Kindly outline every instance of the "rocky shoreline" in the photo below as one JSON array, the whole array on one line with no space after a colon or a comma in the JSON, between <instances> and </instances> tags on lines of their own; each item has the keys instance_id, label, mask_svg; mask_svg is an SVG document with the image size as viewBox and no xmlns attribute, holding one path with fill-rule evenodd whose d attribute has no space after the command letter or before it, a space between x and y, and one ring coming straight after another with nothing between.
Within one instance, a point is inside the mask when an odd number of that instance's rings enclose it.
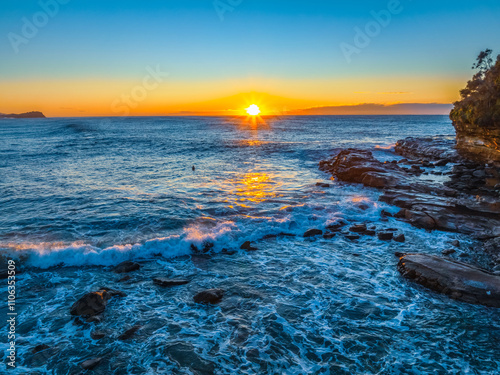
<instances>
[{"instance_id":1,"label":"rocky shoreline","mask_svg":"<svg viewBox=\"0 0 500 375\"><path fill-rule=\"evenodd\" d=\"M442 258L428 256L420 254L395 254L400 257L399 269L403 276L431 289L445 294L459 300L489 306L500 307L498 299L500 295L500 164L492 162L486 163L472 162L460 156L455 147L456 141L450 137L436 137L432 138L409 138L397 142L394 151L394 160L379 160L369 150L345 149L330 159L320 162L320 169L342 182L362 184L367 187L383 190L380 200L400 208L395 218L430 231L437 230L468 234L483 243L483 250L489 257L490 272L479 269L471 265ZM456 251L451 250L442 255L450 255Z\"/></svg>"}]
</instances>

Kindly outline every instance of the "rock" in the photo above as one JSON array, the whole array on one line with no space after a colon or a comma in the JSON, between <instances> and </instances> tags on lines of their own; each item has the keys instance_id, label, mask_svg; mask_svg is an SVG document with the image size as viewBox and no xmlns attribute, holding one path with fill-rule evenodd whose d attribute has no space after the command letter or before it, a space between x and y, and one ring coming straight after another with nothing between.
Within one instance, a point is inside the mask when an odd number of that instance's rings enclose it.
<instances>
[{"instance_id":1,"label":"rock","mask_svg":"<svg viewBox=\"0 0 500 375\"><path fill-rule=\"evenodd\" d=\"M154 278L153 281L154 284L163 287L171 287L184 285L189 283L190 281L189 280L179 279L174 279L158 278Z\"/></svg>"},{"instance_id":2,"label":"rock","mask_svg":"<svg viewBox=\"0 0 500 375\"><path fill-rule=\"evenodd\" d=\"M347 224L348 223L343 220L340 220L336 222L327 226L326 229L332 232L338 232L342 230L342 228L346 226Z\"/></svg>"},{"instance_id":3,"label":"rock","mask_svg":"<svg viewBox=\"0 0 500 375\"><path fill-rule=\"evenodd\" d=\"M250 241L247 241L241 245L240 249L248 251L257 251L258 249L252 246Z\"/></svg>"},{"instance_id":4,"label":"rock","mask_svg":"<svg viewBox=\"0 0 500 375\"><path fill-rule=\"evenodd\" d=\"M318 182L316 185L317 187L328 188L330 187L330 184L326 183L322 183Z\"/></svg>"},{"instance_id":5,"label":"rock","mask_svg":"<svg viewBox=\"0 0 500 375\"><path fill-rule=\"evenodd\" d=\"M404 172L398 165L390 163L385 164L375 159L370 151L354 149L348 149L342 151L334 158L330 161L321 165L322 169L331 173L342 181L358 183L361 183L367 186L381 188L388 186L392 186L397 183L398 178L387 172L390 171L394 173L398 173L403 174Z\"/></svg>"},{"instance_id":6,"label":"rock","mask_svg":"<svg viewBox=\"0 0 500 375\"><path fill-rule=\"evenodd\" d=\"M393 240L400 243L404 243L406 240L405 235L403 234L399 234L399 235L393 238Z\"/></svg>"},{"instance_id":7,"label":"rock","mask_svg":"<svg viewBox=\"0 0 500 375\"><path fill-rule=\"evenodd\" d=\"M381 216L386 217L393 217L393 215L389 212L385 210L382 210L381 212Z\"/></svg>"},{"instance_id":8,"label":"rock","mask_svg":"<svg viewBox=\"0 0 500 375\"><path fill-rule=\"evenodd\" d=\"M125 282L131 279L131 276L129 275L127 275L118 280L118 282Z\"/></svg>"},{"instance_id":9,"label":"rock","mask_svg":"<svg viewBox=\"0 0 500 375\"><path fill-rule=\"evenodd\" d=\"M87 323L101 323L103 319L102 315L96 315L88 317L85 321Z\"/></svg>"},{"instance_id":10,"label":"rock","mask_svg":"<svg viewBox=\"0 0 500 375\"><path fill-rule=\"evenodd\" d=\"M325 239L331 239L335 237L336 235L337 234L332 232L328 232L324 234L323 237Z\"/></svg>"},{"instance_id":11,"label":"rock","mask_svg":"<svg viewBox=\"0 0 500 375\"><path fill-rule=\"evenodd\" d=\"M91 370L98 366L102 361L103 358L99 357L98 358L90 359L85 361L80 364L81 368L85 370Z\"/></svg>"},{"instance_id":12,"label":"rock","mask_svg":"<svg viewBox=\"0 0 500 375\"><path fill-rule=\"evenodd\" d=\"M397 141L395 148L397 154L410 159L431 160L438 161L441 165L444 161L448 161L443 166L452 161L457 161L461 159L455 149L456 142L454 137L445 137L435 136L437 137L415 138L412 137Z\"/></svg>"},{"instance_id":13,"label":"rock","mask_svg":"<svg viewBox=\"0 0 500 375\"><path fill-rule=\"evenodd\" d=\"M486 174L484 170L478 169L480 170L477 170L473 172L473 176L480 179L484 179L486 176Z\"/></svg>"},{"instance_id":14,"label":"rock","mask_svg":"<svg viewBox=\"0 0 500 375\"><path fill-rule=\"evenodd\" d=\"M401 258L398 264L398 270L404 277L435 291L447 295L451 298L465 302L499 308L500 306L500 277L483 270L467 264L430 255L418 254L408 254Z\"/></svg>"},{"instance_id":15,"label":"rock","mask_svg":"<svg viewBox=\"0 0 500 375\"><path fill-rule=\"evenodd\" d=\"M452 246L456 247L460 247L460 242L457 240L455 240L451 242Z\"/></svg>"},{"instance_id":16,"label":"rock","mask_svg":"<svg viewBox=\"0 0 500 375\"><path fill-rule=\"evenodd\" d=\"M394 233L392 232L379 232L378 235L378 239L381 240L385 241L389 241L393 239Z\"/></svg>"},{"instance_id":17,"label":"rock","mask_svg":"<svg viewBox=\"0 0 500 375\"><path fill-rule=\"evenodd\" d=\"M96 330L91 332L91 338L95 340L99 340L105 337L106 337L106 333L102 331Z\"/></svg>"},{"instance_id":18,"label":"rock","mask_svg":"<svg viewBox=\"0 0 500 375\"><path fill-rule=\"evenodd\" d=\"M102 288L95 292L88 293L82 297L72 305L70 312L72 316L73 315L85 317L89 317L97 315L103 312L105 309L109 300L113 297L116 296L124 297L126 294L122 292L107 288Z\"/></svg>"},{"instance_id":19,"label":"rock","mask_svg":"<svg viewBox=\"0 0 500 375\"><path fill-rule=\"evenodd\" d=\"M127 330L122 334L118 337L118 340L124 341L130 339L136 332L142 328L142 326L138 325L136 325L131 328Z\"/></svg>"},{"instance_id":20,"label":"rock","mask_svg":"<svg viewBox=\"0 0 500 375\"><path fill-rule=\"evenodd\" d=\"M405 253L399 252L395 252L394 255L399 258L400 258L406 255Z\"/></svg>"},{"instance_id":21,"label":"rock","mask_svg":"<svg viewBox=\"0 0 500 375\"><path fill-rule=\"evenodd\" d=\"M236 254L238 252L234 250L222 249L221 254L231 256Z\"/></svg>"},{"instance_id":22,"label":"rock","mask_svg":"<svg viewBox=\"0 0 500 375\"><path fill-rule=\"evenodd\" d=\"M206 290L201 292L197 294L193 297L194 302L198 304L215 304L219 303L222 299L224 295L224 290L220 289L209 289L211 290Z\"/></svg>"},{"instance_id":23,"label":"rock","mask_svg":"<svg viewBox=\"0 0 500 375\"><path fill-rule=\"evenodd\" d=\"M366 224L359 224L352 226L349 230L351 231L349 232L359 233L363 233L367 231L367 227Z\"/></svg>"},{"instance_id":24,"label":"rock","mask_svg":"<svg viewBox=\"0 0 500 375\"><path fill-rule=\"evenodd\" d=\"M303 236L305 238L309 238L322 235L323 233L323 231L318 229L311 229L307 231L306 231Z\"/></svg>"},{"instance_id":25,"label":"rock","mask_svg":"<svg viewBox=\"0 0 500 375\"><path fill-rule=\"evenodd\" d=\"M46 350L50 348L48 345L44 344L42 344L35 346L32 350L32 354L35 354L42 351Z\"/></svg>"},{"instance_id":26,"label":"rock","mask_svg":"<svg viewBox=\"0 0 500 375\"><path fill-rule=\"evenodd\" d=\"M113 268L113 272L118 273L127 273L135 271L140 269L141 266L138 263L129 261L125 261Z\"/></svg>"},{"instance_id":27,"label":"rock","mask_svg":"<svg viewBox=\"0 0 500 375\"><path fill-rule=\"evenodd\" d=\"M443 249L442 254L446 256L451 255L457 252L455 251L457 250L451 249L446 249L448 250L444 250Z\"/></svg>"},{"instance_id":28,"label":"rock","mask_svg":"<svg viewBox=\"0 0 500 375\"><path fill-rule=\"evenodd\" d=\"M437 167L443 167L447 165L447 164L451 162L450 161L449 159L441 159L437 161L434 165Z\"/></svg>"},{"instance_id":29,"label":"rock","mask_svg":"<svg viewBox=\"0 0 500 375\"><path fill-rule=\"evenodd\" d=\"M374 230L368 230L362 234L369 236L374 236L376 235L376 231Z\"/></svg>"},{"instance_id":30,"label":"rock","mask_svg":"<svg viewBox=\"0 0 500 375\"><path fill-rule=\"evenodd\" d=\"M350 240L353 241L360 239L360 236L358 235L346 235L345 237Z\"/></svg>"}]
</instances>

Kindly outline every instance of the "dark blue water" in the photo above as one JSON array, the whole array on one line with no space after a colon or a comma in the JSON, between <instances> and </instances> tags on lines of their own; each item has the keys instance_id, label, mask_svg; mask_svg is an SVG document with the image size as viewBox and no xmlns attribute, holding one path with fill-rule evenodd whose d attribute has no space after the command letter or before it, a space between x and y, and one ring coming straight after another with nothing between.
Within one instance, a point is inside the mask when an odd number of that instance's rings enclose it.
<instances>
[{"instance_id":1,"label":"dark blue water","mask_svg":"<svg viewBox=\"0 0 500 375\"><path fill-rule=\"evenodd\" d=\"M446 116L285 117L268 119L256 124L237 118L87 118L0 121L0 252L13 257L27 269L19 280L19 374L33 369L41 373L72 374L82 360L102 355L106 360L94 372L111 374L256 374L423 374L434 373L497 374L500 366L500 324L497 310L460 303L424 290L399 278L393 251L439 253L458 237L464 247L475 245L467 236L438 232L429 233L396 221L379 223L380 210L397 210L378 201L379 191L334 183L330 189L316 188L316 182L330 179L318 170L318 162L342 147L375 148L377 157L387 160L395 158L390 146L406 136L452 135L454 130ZM355 243L338 236L331 240L304 240L301 236L262 240L265 235L283 232L300 235L309 228L322 228L340 219L354 223L365 222L398 228L409 239L405 244L385 243L371 237ZM129 296L111 303L99 328L107 332L107 337L99 341L90 339L91 326L73 326L68 308L80 296L103 285L119 288ZM143 267L128 283L118 283L118 276L103 268L129 259L145 262ZM218 307L199 307L191 301L196 291L219 286L228 292ZM189 277L193 281L186 286L165 291L151 284L152 277ZM115 338L135 323L144 326L134 339L125 343ZM211 257L193 254L192 245L201 248L208 243L214 243ZM245 240L253 240L260 251L250 254L238 249ZM31 354L32 347L42 342L52 347L47 353ZM222 249L239 250L234 256L220 254Z\"/></svg>"}]
</instances>

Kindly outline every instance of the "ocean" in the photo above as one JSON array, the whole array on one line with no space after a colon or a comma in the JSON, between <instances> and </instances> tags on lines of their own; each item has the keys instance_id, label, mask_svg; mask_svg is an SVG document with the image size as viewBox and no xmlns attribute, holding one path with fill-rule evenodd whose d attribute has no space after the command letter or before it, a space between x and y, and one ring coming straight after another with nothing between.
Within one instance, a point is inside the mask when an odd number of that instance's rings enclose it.
<instances>
[{"instance_id":1,"label":"ocean","mask_svg":"<svg viewBox=\"0 0 500 375\"><path fill-rule=\"evenodd\" d=\"M418 229L391 217L387 223L379 220L382 209L396 214L398 209L378 201L381 191L340 183L318 169L320 161L347 147L371 149L380 160L395 160L394 143L408 136L455 135L447 116L284 116L252 121L244 118L216 117L76 118L0 120L0 254L15 260L22 271L17 280L17 368L8 373L74 374L83 360L102 356L103 362L92 373L101 374L496 374L500 373L500 311L458 302L403 280L396 268L395 251L440 254L456 239L473 252L478 245L466 235ZM76 325L68 310L79 297L102 286L123 290L128 297L111 299L98 329L107 335L101 340L91 339L94 324ZM406 243L386 242L368 236L354 242L339 234L332 239L302 237L306 230L322 229L341 220L350 224L364 223L382 228L394 228L406 235ZM193 295L211 287L227 291L222 302L215 306L195 305ZM139 261L143 267L124 282L109 268L125 260ZM166 290L151 283L153 277L188 278L191 283ZM135 324L142 327L131 340L121 341L116 337ZM6 371L7 336L3 333L0 345L3 356L0 371ZM252 241L258 251L239 250L244 241ZM50 348L33 354L33 347L44 343ZM7 302L0 306L0 316L7 317ZM6 301L7 281L1 286ZM329 188L317 186L317 182L330 184Z\"/></svg>"}]
</instances>

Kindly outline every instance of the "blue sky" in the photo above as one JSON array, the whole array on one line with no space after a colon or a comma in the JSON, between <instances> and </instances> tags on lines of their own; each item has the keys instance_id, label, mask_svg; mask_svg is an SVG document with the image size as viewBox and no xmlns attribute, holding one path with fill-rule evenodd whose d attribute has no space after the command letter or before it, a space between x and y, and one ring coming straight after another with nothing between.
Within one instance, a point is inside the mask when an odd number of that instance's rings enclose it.
<instances>
[{"instance_id":1,"label":"blue sky","mask_svg":"<svg viewBox=\"0 0 500 375\"><path fill-rule=\"evenodd\" d=\"M107 79L125 80L135 76L148 65L162 63L176 80L188 82L247 79L253 77L283 80L324 80L396 77L445 77L462 81L471 75L470 67L479 50L491 48L500 54L500 1L422 1L400 0L402 12L392 16L390 24L371 40L371 44L353 57L349 64L340 48L341 43L353 44L356 26L362 29L373 19L371 12L386 10L390 1L355 1L351 2L244 0L231 11L225 12L223 22L216 11L212 0L115 1L71 0L60 8L59 12L26 44L19 45L19 53L15 53L9 41L9 33L20 35L24 17L30 20L41 8L38 1L23 1L5 0L0 3L0 83L32 80Z\"/></svg>"}]
</instances>

